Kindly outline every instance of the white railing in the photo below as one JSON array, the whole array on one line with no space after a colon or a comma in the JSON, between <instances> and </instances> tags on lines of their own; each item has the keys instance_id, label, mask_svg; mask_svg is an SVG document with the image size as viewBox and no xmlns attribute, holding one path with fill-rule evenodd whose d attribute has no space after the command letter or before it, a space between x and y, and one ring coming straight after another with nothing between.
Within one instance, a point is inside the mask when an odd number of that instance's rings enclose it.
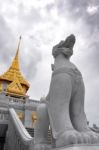
<instances>
[{"instance_id":1,"label":"white railing","mask_svg":"<svg viewBox=\"0 0 99 150\"><path fill-rule=\"evenodd\" d=\"M8 96L9 103L10 102L14 103L12 102L24 104L25 103L25 99L22 98L18 99L20 98L16 98Z\"/></svg>"},{"instance_id":2,"label":"white railing","mask_svg":"<svg viewBox=\"0 0 99 150\"><path fill-rule=\"evenodd\" d=\"M34 148L33 149L34 145L34 140L29 134L20 120L17 115L13 108L12 108L10 109L9 110L9 122L8 129L6 137L5 150L33 150Z\"/></svg>"}]
</instances>

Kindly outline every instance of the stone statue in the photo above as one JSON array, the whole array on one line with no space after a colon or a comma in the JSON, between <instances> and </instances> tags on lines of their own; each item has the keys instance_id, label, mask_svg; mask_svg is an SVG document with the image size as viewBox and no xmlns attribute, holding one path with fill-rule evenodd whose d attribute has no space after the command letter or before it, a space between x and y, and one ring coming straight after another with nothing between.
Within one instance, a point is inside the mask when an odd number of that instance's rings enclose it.
<instances>
[{"instance_id":1,"label":"stone statue","mask_svg":"<svg viewBox=\"0 0 99 150\"><path fill-rule=\"evenodd\" d=\"M68 145L75 144L88 143L92 144L97 143L99 143L99 135L90 130L87 124L87 121L86 116L84 110L84 103L85 89L83 79L81 74L77 67L70 61L70 57L72 56L73 52L73 47L75 43L75 36L72 34L66 38L66 40L60 42L60 43L53 47L52 54L55 60L54 65L52 65L52 70L53 70L50 87L48 95L45 102L40 105L37 109L38 120L37 121L35 127L35 132L34 136L35 140L35 149L39 149L40 145L43 149L48 149L47 138L47 132L50 125L50 127L52 131L52 135L55 140L55 146L58 147L62 147Z\"/></svg>"}]
</instances>

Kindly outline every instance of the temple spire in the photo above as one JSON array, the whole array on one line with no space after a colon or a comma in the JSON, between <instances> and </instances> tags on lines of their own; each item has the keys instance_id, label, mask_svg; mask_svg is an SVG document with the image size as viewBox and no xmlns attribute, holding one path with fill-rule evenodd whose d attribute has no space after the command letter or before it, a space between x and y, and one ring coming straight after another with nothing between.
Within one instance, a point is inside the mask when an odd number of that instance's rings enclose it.
<instances>
[{"instance_id":1,"label":"temple spire","mask_svg":"<svg viewBox=\"0 0 99 150\"><path fill-rule=\"evenodd\" d=\"M1 90L4 91L2 90L6 91L9 95L14 95L14 96L16 95L21 96L25 96L26 93L29 88L29 84L27 80L26 81L22 74L20 70L19 57L19 50L21 41L21 37L20 35L18 45L17 47L15 56L12 62L10 67L9 68L4 74L0 76L0 81L2 82L0 82L2 85L4 81L5 82L7 83L6 89ZM2 87L1 85L0 87Z\"/></svg>"},{"instance_id":2,"label":"temple spire","mask_svg":"<svg viewBox=\"0 0 99 150\"><path fill-rule=\"evenodd\" d=\"M19 67L20 69L19 64L19 51L21 40L21 35L19 38L19 41L16 53L15 57L12 63L11 68L18 70L20 70Z\"/></svg>"}]
</instances>

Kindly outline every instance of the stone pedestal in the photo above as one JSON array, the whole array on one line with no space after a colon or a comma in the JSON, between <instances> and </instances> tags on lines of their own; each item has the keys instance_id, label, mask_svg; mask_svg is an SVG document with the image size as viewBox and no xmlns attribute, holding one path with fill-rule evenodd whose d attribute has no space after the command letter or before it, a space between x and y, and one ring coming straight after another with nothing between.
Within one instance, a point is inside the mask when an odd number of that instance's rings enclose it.
<instances>
[{"instance_id":1,"label":"stone pedestal","mask_svg":"<svg viewBox=\"0 0 99 150\"><path fill-rule=\"evenodd\" d=\"M99 143L98 145L94 144L87 144L89 145L85 144L87 145L74 145L66 147L58 148L53 150L99 150Z\"/></svg>"}]
</instances>

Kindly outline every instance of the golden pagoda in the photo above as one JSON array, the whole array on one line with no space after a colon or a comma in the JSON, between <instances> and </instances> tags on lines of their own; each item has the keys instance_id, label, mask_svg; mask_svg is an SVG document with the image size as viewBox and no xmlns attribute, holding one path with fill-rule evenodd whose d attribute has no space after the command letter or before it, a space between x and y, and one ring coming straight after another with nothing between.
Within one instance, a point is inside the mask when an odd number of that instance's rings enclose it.
<instances>
[{"instance_id":1,"label":"golden pagoda","mask_svg":"<svg viewBox=\"0 0 99 150\"><path fill-rule=\"evenodd\" d=\"M7 72L6 72L2 75L0 77L0 92L2 91L7 93L7 94L12 96L16 96L20 97L21 96L25 96L27 91L29 88L29 83L25 80L20 71L19 62L19 49L20 45L21 37L20 37L17 50L15 57L12 62L12 63Z\"/></svg>"}]
</instances>

